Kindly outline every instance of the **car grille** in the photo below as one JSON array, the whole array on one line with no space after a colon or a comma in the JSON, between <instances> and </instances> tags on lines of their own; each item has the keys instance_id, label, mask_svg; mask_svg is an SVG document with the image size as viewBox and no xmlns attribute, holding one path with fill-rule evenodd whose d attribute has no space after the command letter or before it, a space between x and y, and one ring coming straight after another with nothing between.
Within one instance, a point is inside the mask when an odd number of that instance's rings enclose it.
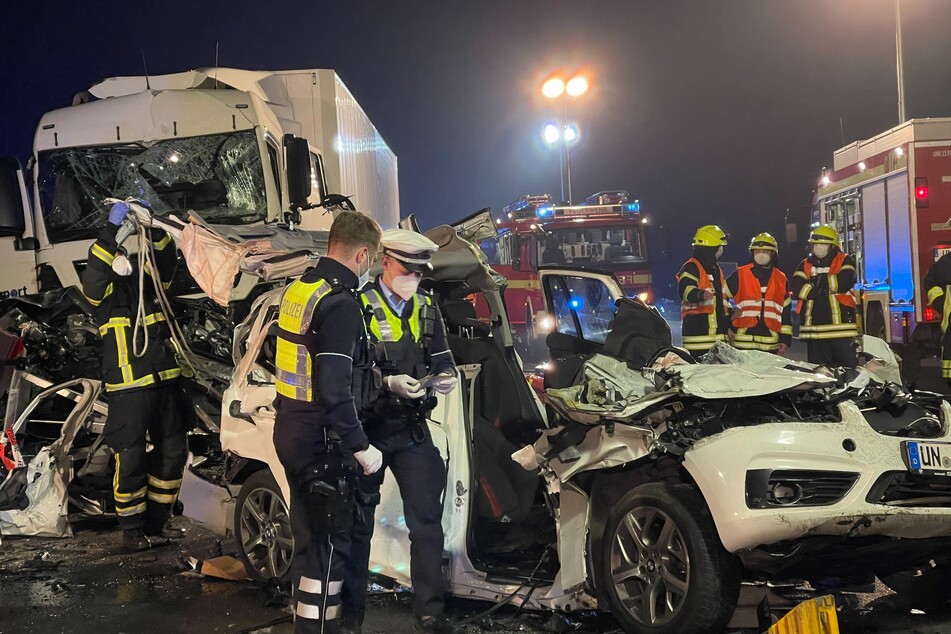
<instances>
[{"instance_id":1,"label":"car grille","mask_svg":"<svg viewBox=\"0 0 951 634\"><path fill-rule=\"evenodd\" d=\"M866 499L868 503L894 506L927 507L951 507L951 477L924 475L920 475L902 471L884 473L871 489Z\"/></svg>"},{"instance_id":2,"label":"car grille","mask_svg":"<svg viewBox=\"0 0 951 634\"><path fill-rule=\"evenodd\" d=\"M764 508L822 506L833 504L839 501L851 490L858 478L858 473L849 472L801 470L763 470L748 470L746 480L746 503L749 508Z\"/></svg>"}]
</instances>

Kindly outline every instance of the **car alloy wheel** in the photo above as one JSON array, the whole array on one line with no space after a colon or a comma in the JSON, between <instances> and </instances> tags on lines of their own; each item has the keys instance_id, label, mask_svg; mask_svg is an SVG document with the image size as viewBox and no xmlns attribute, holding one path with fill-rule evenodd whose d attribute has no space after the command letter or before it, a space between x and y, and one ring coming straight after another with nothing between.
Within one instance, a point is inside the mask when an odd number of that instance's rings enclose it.
<instances>
[{"instance_id":1,"label":"car alloy wheel","mask_svg":"<svg viewBox=\"0 0 951 634\"><path fill-rule=\"evenodd\" d=\"M637 621L646 625L662 625L670 622L683 605L691 575L690 560L680 530L672 518L662 510L650 507L638 507L628 512L620 522L612 544L610 557L613 582L622 603Z\"/></svg>"},{"instance_id":2,"label":"car alloy wheel","mask_svg":"<svg viewBox=\"0 0 951 634\"><path fill-rule=\"evenodd\" d=\"M243 484L236 504L234 533L239 555L252 578L264 581L285 581L289 578L294 549L289 510L273 477L267 469L255 473Z\"/></svg>"},{"instance_id":3,"label":"car alloy wheel","mask_svg":"<svg viewBox=\"0 0 951 634\"><path fill-rule=\"evenodd\" d=\"M679 483L653 482L634 487L612 505L600 543L600 563L596 582L599 591L607 600L613 613L626 632L636 634L706 634L723 630L732 615L738 600L742 569L737 559L723 548L708 508L699 492L690 485Z\"/></svg>"}]
</instances>

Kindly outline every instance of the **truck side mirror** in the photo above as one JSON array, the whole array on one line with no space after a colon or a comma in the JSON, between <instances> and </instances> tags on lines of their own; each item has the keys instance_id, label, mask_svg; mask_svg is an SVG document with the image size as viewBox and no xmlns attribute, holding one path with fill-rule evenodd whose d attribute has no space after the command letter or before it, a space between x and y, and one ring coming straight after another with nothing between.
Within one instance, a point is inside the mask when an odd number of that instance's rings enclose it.
<instances>
[{"instance_id":1,"label":"truck side mirror","mask_svg":"<svg viewBox=\"0 0 951 634\"><path fill-rule=\"evenodd\" d=\"M24 203L21 193L21 186L20 165L17 159L3 156L0 160L0 236L9 236L21 234L25 228Z\"/></svg>"},{"instance_id":2,"label":"truck side mirror","mask_svg":"<svg viewBox=\"0 0 951 634\"><path fill-rule=\"evenodd\" d=\"M285 162L287 169L288 195L291 211L309 208L308 199L312 191L312 176L308 141L303 138L287 135L284 140L285 150Z\"/></svg>"}]
</instances>

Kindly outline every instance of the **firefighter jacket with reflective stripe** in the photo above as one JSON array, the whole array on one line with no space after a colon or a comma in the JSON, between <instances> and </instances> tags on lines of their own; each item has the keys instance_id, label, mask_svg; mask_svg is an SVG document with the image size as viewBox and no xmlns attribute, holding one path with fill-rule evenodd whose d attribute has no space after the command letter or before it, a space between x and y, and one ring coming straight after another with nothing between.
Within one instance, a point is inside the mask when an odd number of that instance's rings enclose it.
<instances>
[{"instance_id":1,"label":"firefighter jacket with reflective stripe","mask_svg":"<svg viewBox=\"0 0 951 634\"><path fill-rule=\"evenodd\" d=\"M752 328L761 321L772 331L778 333L783 332L784 320L784 310L791 302L788 296L786 275L774 266L764 270L768 275L768 280L765 286L753 271L755 264L748 264L739 268L736 273L737 285L736 293L730 290L736 309L732 323L734 328L742 329Z\"/></svg>"},{"instance_id":2,"label":"firefighter jacket with reflective stripe","mask_svg":"<svg viewBox=\"0 0 951 634\"><path fill-rule=\"evenodd\" d=\"M295 464L307 464L313 449L312 443L339 438L344 448L356 451L368 445L357 412L380 386L374 379L372 354L369 345L363 311L354 290L357 283L357 276L342 264L327 256L284 290L279 311L275 363L277 397L275 401L276 416L275 433L294 439L288 446L299 444L302 454Z\"/></svg>"},{"instance_id":3,"label":"firefighter jacket with reflective stripe","mask_svg":"<svg viewBox=\"0 0 951 634\"><path fill-rule=\"evenodd\" d=\"M927 294L927 301L932 308L940 313L941 319L941 327L943 335L942 342L942 376L947 379L951 379L951 334L948 327L951 314L951 254L945 254L930 268L923 281L923 287Z\"/></svg>"},{"instance_id":4,"label":"firefighter jacket with reflective stripe","mask_svg":"<svg viewBox=\"0 0 951 634\"><path fill-rule=\"evenodd\" d=\"M139 299L137 270L125 277L113 272L112 265L118 251L116 236L119 227L108 222L89 250L86 267L81 279L84 296L93 306L103 343L102 374L108 392L142 388L179 377L181 370L170 347L168 326L157 302L151 276L151 266L147 264L143 296L146 306L145 326L148 330L149 342L142 356L136 356L133 341L133 331ZM166 288L176 266L176 250L171 237L162 230L152 228L151 233L159 276ZM144 333L140 331L136 344L140 347L144 345ZM129 257L134 263L137 258Z\"/></svg>"},{"instance_id":5,"label":"firefighter jacket with reflective stripe","mask_svg":"<svg viewBox=\"0 0 951 634\"><path fill-rule=\"evenodd\" d=\"M713 265L709 274L698 258L691 258L683 266L677 276L679 294L681 298L682 330L684 348L696 352L709 350L718 340L724 340L729 321L729 305L722 271L718 265ZM708 300L703 296L706 289L714 290L714 296Z\"/></svg>"},{"instance_id":6,"label":"firefighter jacket with reflective stripe","mask_svg":"<svg viewBox=\"0 0 951 634\"><path fill-rule=\"evenodd\" d=\"M853 337L857 336L856 313L856 304L852 289L856 278L855 263L851 257L833 247L832 252L821 261L812 254L801 262L793 276L792 291L798 300L797 311L801 317L800 339L829 339Z\"/></svg>"},{"instance_id":7,"label":"firefighter jacket with reflective stripe","mask_svg":"<svg viewBox=\"0 0 951 634\"><path fill-rule=\"evenodd\" d=\"M759 266L752 263L739 268L727 279L727 290L735 305L731 327L734 334L733 344L736 348L775 351L780 343L790 345L792 332L791 319L791 301L787 288L787 278L780 270L773 266Z\"/></svg>"}]
</instances>

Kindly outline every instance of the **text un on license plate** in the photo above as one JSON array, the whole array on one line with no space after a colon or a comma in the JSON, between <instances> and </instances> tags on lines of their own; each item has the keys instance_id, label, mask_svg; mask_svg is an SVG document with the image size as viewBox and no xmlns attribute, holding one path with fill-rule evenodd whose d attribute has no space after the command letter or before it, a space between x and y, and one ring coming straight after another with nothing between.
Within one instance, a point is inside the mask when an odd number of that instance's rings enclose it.
<instances>
[{"instance_id":1,"label":"text un on license plate","mask_svg":"<svg viewBox=\"0 0 951 634\"><path fill-rule=\"evenodd\" d=\"M904 447L908 466L911 471L919 473L930 473L936 475L951 475L951 443L906 441Z\"/></svg>"}]
</instances>

